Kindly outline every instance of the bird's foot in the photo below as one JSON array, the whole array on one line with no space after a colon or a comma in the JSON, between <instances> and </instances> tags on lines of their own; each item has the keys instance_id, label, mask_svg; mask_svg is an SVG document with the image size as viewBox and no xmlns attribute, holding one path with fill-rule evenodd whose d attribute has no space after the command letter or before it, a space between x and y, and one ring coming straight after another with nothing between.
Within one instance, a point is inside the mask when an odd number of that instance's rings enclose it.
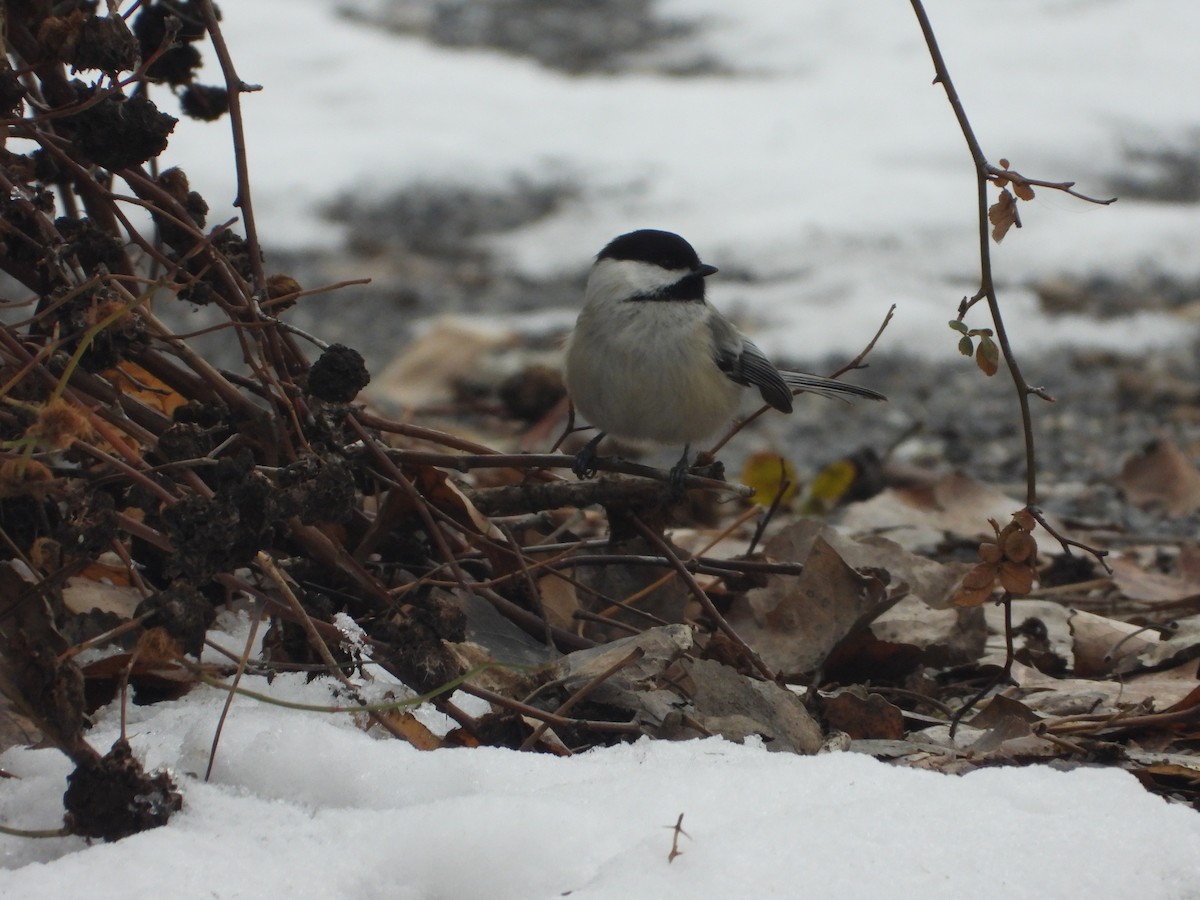
<instances>
[{"instance_id":1,"label":"bird's foot","mask_svg":"<svg viewBox=\"0 0 1200 900\"><path fill-rule=\"evenodd\" d=\"M598 456L597 449L600 442L604 437L604 433L600 432L590 440L574 457L571 468L576 477L582 480L592 479L597 473L595 463Z\"/></svg>"},{"instance_id":2,"label":"bird's foot","mask_svg":"<svg viewBox=\"0 0 1200 900\"><path fill-rule=\"evenodd\" d=\"M671 469L669 475L669 485L672 496L677 498L682 496L685 492L685 485L686 479L690 472L689 464L690 446L685 445L682 457Z\"/></svg>"}]
</instances>

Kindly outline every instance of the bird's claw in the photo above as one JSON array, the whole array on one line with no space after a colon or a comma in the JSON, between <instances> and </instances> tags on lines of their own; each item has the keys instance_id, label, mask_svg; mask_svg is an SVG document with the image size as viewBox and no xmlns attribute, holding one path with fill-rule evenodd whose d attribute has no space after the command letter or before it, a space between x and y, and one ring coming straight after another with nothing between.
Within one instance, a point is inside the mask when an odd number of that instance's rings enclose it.
<instances>
[{"instance_id":1,"label":"bird's claw","mask_svg":"<svg viewBox=\"0 0 1200 900\"><path fill-rule=\"evenodd\" d=\"M595 477L597 473L597 469L595 465L598 456L597 448L604 435L602 433L597 435L581 448L572 460L571 469L579 480L588 480Z\"/></svg>"},{"instance_id":2,"label":"bird's claw","mask_svg":"<svg viewBox=\"0 0 1200 900\"><path fill-rule=\"evenodd\" d=\"M581 450L574 458L571 467L572 472L581 480L588 480L595 477L597 470L594 465L595 457L595 453L586 454Z\"/></svg>"},{"instance_id":3,"label":"bird's claw","mask_svg":"<svg viewBox=\"0 0 1200 900\"><path fill-rule=\"evenodd\" d=\"M676 498L680 497L685 493L686 487L686 480L691 471L686 460L670 469L668 483L671 495Z\"/></svg>"},{"instance_id":4,"label":"bird's claw","mask_svg":"<svg viewBox=\"0 0 1200 900\"><path fill-rule=\"evenodd\" d=\"M690 446L685 445L682 457L670 470L668 483L670 488L671 495L676 498L681 497L685 492L686 479L690 473L689 459L690 453Z\"/></svg>"}]
</instances>

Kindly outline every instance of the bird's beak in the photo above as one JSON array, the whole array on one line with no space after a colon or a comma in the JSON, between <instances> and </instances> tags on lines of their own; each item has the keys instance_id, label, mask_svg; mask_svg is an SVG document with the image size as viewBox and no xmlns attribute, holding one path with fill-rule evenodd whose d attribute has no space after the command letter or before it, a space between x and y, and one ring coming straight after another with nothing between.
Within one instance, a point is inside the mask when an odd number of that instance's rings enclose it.
<instances>
[{"instance_id":1,"label":"bird's beak","mask_svg":"<svg viewBox=\"0 0 1200 900\"><path fill-rule=\"evenodd\" d=\"M706 264L700 264L694 272L694 273L704 277L714 274L719 271L716 267Z\"/></svg>"}]
</instances>

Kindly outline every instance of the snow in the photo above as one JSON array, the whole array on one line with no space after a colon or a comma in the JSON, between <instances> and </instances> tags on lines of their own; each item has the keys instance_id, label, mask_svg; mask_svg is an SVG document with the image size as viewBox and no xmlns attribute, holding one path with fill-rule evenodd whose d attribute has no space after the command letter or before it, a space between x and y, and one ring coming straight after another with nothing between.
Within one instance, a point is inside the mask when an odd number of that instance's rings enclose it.
<instances>
[{"instance_id":1,"label":"snow","mask_svg":"<svg viewBox=\"0 0 1200 900\"><path fill-rule=\"evenodd\" d=\"M204 686L178 701L128 709L131 746L147 766L169 766L179 780L185 807L167 826L111 845L0 836L0 897L430 898L653 897L1200 897L1200 817L1145 792L1132 776L1116 770L994 769L957 777L895 767L852 753L800 758L715 740L635 744L562 759L490 749L423 752L358 731L346 717L287 710L238 697L225 728L211 783L200 780L225 694ZM244 98L257 221L268 246L298 248L326 242L332 227L313 211L335 197L434 180L497 186L516 176L579 179L583 198L551 218L492 241L518 267L533 274L577 270L613 235L642 225L677 229L726 272L746 267L764 278L752 285L713 279L713 300L757 325L756 338L771 353L857 352L894 301L900 308L885 343L917 353L954 353L945 322L976 285L975 206L970 162L907 2L669 0L668 11L710 20L697 41L743 74L685 79L640 74L570 77L494 53L445 49L371 30L336 16L332 0L256 0L223 6L225 34L243 79L265 88ZM1193 128L1200 7L1190 0L1008 0L929 0L929 13L985 152L1032 176L1078 180L1081 190L1101 194L1126 145L1184 142ZM1122 202L1104 209L1042 191L994 258L1016 345L1024 351L1074 343L1149 348L1194 339L1194 330L1158 313L1138 312L1113 324L1043 317L1025 284L1034 277L1161 270L1189 277L1200 275L1200 206ZM12 828L57 828L68 761L54 750L13 748L0 757L0 821ZM213 223L237 213L218 205L235 195L226 128L182 120L168 152L213 205ZM329 686L283 675L269 687L249 678L247 686L279 697L329 703ZM110 706L88 736L102 750L118 735L119 711ZM682 856L668 863L672 823L683 813Z\"/></svg>"},{"instance_id":2,"label":"snow","mask_svg":"<svg viewBox=\"0 0 1200 900\"><path fill-rule=\"evenodd\" d=\"M237 697L224 729L212 781L200 780L225 694L206 686L179 701L129 709L129 734L135 753L150 765L169 765L180 782L185 806L167 826L110 844L0 837L0 897L149 898L163 896L235 898L485 898L780 897L1000 897L1181 898L1200 896L1200 817L1147 793L1131 775L1114 770L990 769L959 777L896 767L851 752L802 757L711 739L675 743L643 741L565 759L496 749L418 751L399 741L373 738L354 727L348 717L297 712ZM55 828L69 762L54 750L13 749L0 756L0 766L18 776L0 783L0 808L7 826ZM282 675L270 687L253 678L246 686L287 699L329 704L329 687ZM118 735L119 710L106 708L89 739L104 748ZM668 863L673 824L683 813L682 855Z\"/></svg>"}]
</instances>

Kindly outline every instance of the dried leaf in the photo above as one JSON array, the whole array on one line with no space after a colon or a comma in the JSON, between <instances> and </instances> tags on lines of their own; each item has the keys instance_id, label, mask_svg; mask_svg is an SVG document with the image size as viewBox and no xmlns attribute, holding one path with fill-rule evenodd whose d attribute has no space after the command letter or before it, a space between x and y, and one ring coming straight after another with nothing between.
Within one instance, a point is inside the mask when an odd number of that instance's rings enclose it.
<instances>
[{"instance_id":1,"label":"dried leaf","mask_svg":"<svg viewBox=\"0 0 1200 900\"><path fill-rule=\"evenodd\" d=\"M1129 501L1142 508L1158 506L1171 516L1184 516L1200 508L1200 471L1170 438L1153 441L1140 455L1127 459L1117 480L1117 485Z\"/></svg>"},{"instance_id":2,"label":"dried leaf","mask_svg":"<svg viewBox=\"0 0 1200 900\"><path fill-rule=\"evenodd\" d=\"M136 608L143 598L139 591L128 585L115 585L83 577L69 577L63 590L63 600L65 608L72 613L82 614L97 609L103 612L113 613L125 619L131 618Z\"/></svg>"},{"instance_id":3,"label":"dried leaf","mask_svg":"<svg viewBox=\"0 0 1200 900\"><path fill-rule=\"evenodd\" d=\"M401 709L379 711L375 714L389 723L393 734L402 737L418 750L436 750L442 746L442 740L434 734L409 711Z\"/></svg>"},{"instance_id":4,"label":"dried leaf","mask_svg":"<svg viewBox=\"0 0 1200 900\"><path fill-rule=\"evenodd\" d=\"M999 581L1002 588L1014 596L1025 596L1032 590L1035 577L1035 572L1031 565L1024 563L1018 563L1006 560L999 565Z\"/></svg>"},{"instance_id":5,"label":"dried leaf","mask_svg":"<svg viewBox=\"0 0 1200 900\"><path fill-rule=\"evenodd\" d=\"M880 641L891 647L908 646L920 651L920 663L938 668L975 663L984 651L988 629L981 609L932 608L919 598L911 595L902 600L871 623L870 632ZM868 672L866 678L875 678L881 676Z\"/></svg>"},{"instance_id":6,"label":"dried leaf","mask_svg":"<svg viewBox=\"0 0 1200 900\"><path fill-rule=\"evenodd\" d=\"M560 575L553 573L536 579L537 586L543 609L552 625L566 629L571 629L575 625L574 613L581 607L575 585Z\"/></svg>"},{"instance_id":7,"label":"dried leaf","mask_svg":"<svg viewBox=\"0 0 1200 900\"><path fill-rule=\"evenodd\" d=\"M1033 188L1028 183L1022 182L1013 182L1013 190L1017 197L1024 201L1031 201L1035 195Z\"/></svg>"},{"instance_id":8,"label":"dried leaf","mask_svg":"<svg viewBox=\"0 0 1200 900\"><path fill-rule=\"evenodd\" d=\"M1027 507L1012 514L1012 524L1024 531L1028 532L1032 532L1037 525L1037 521Z\"/></svg>"},{"instance_id":9,"label":"dried leaf","mask_svg":"<svg viewBox=\"0 0 1200 900\"><path fill-rule=\"evenodd\" d=\"M998 200L989 208L988 218L993 227L992 236L997 243L1001 242L1008 231L1012 226L1021 227L1013 195L1005 188L1000 194Z\"/></svg>"},{"instance_id":10,"label":"dried leaf","mask_svg":"<svg viewBox=\"0 0 1200 900\"><path fill-rule=\"evenodd\" d=\"M514 332L498 329L494 324L478 325L466 319L442 318L423 336L410 343L403 354L389 364L380 377L374 380L368 389L370 396L380 402L411 408L417 408L453 402L456 396L456 386L478 363L500 347L515 340Z\"/></svg>"},{"instance_id":11,"label":"dried leaf","mask_svg":"<svg viewBox=\"0 0 1200 900\"><path fill-rule=\"evenodd\" d=\"M783 488L782 504L788 504L796 494L798 477L795 467L789 460L775 453L761 452L750 455L743 468L740 479L742 483L756 490L751 502L765 506L770 506Z\"/></svg>"},{"instance_id":12,"label":"dried leaf","mask_svg":"<svg viewBox=\"0 0 1200 900\"><path fill-rule=\"evenodd\" d=\"M962 582L962 587L968 590L976 590L993 586L998 574L998 564L985 562L978 565L967 573Z\"/></svg>"},{"instance_id":13,"label":"dried leaf","mask_svg":"<svg viewBox=\"0 0 1200 900\"><path fill-rule=\"evenodd\" d=\"M151 373L135 363L126 360L107 370L103 374L122 394L135 397L143 404L161 413L169 418L178 408L186 403L187 399Z\"/></svg>"},{"instance_id":14,"label":"dried leaf","mask_svg":"<svg viewBox=\"0 0 1200 900\"><path fill-rule=\"evenodd\" d=\"M1017 563L1026 562L1036 555L1037 549L1036 540L1027 531L1015 530L1003 537L1002 546L1003 555L1008 559Z\"/></svg>"},{"instance_id":15,"label":"dried leaf","mask_svg":"<svg viewBox=\"0 0 1200 900\"><path fill-rule=\"evenodd\" d=\"M860 688L841 691L824 702L823 709L825 719L830 727L847 733L853 739L901 739L904 734L903 712L876 692L865 697L859 696Z\"/></svg>"},{"instance_id":16,"label":"dried leaf","mask_svg":"<svg viewBox=\"0 0 1200 900\"><path fill-rule=\"evenodd\" d=\"M893 540L910 550L935 547L947 533L969 540L995 536L985 524L990 517L1010 521L1014 510L1023 508L1023 503L961 473L939 477L922 486L887 489L870 499L847 507L842 518L842 526L852 531L886 531Z\"/></svg>"},{"instance_id":17,"label":"dried leaf","mask_svg":"<svg viewBox=\"0 0 1200 900\"><path fill-rule=\"evenodd\" d=\"M1076 610L1069 619L1073 640L1073 649L1076 676L1098 677L1133 671L1140 667L1137 657L1159 641L1157 634L1133 625L1083 611Z\"/></svg>"},{"instance_id":18,"label":"dried leaf","mask_svg":"<svg viewBox=\"0 0 1200 900\"><path fill-rule=\"evenodd\" d=\"M832 510L853 484L858 474L858 469L852 460L840 459L826 466L813 478L802 511L806 514L821 514Z\"/></svg>"},{"instance_id":19,"label":"dried leaf","mask_svg":"<svg viewBox=\"0 0 1200 900\"><path fill-rule=\"evenodd\" d=\"M979 606L988 601L992 595L994 586L994 579L985 585L974 588L968 588L962 585L955 593L951 601L952 605L959 608L967 608Z\"/></svg>"},{"instance_id":20,"label":"dried leaf","mask_svg":"<svg viewBox=\"0 0 1200 900\"><path fill-rule=\"evenodd\" d=\"M976 362L979 368L989 377L995 375L999 367L999 347L989 336L982 336L976 352Z\"/></svg>"},{"instance_id":21,"label":"dried leaf","mask_svg":"<svg viewBox=\"0 0 1200 900\"><path fill-rule=\"evenodd\" d=\"M1114 571L1114 582L1122 595L1130 599L1155 603L1177 601L1200 592L1200 578L1183 578L1175 574L1161 572L1147 567L1131 556L1123 554L1110 558L1110 564Z\"/></svg>"},{"instance_id":22,"label":"dried leaf","mask_svg":"<svg viewBox=\"0 0 1200 900\"><path fill-rule=\"evenodd\" d=\"M812 543L801 576L772 576L765 588L750 591L743 600L736 601L729 614L730 623L773 669L791 672L805 672L822 663L833 648L858 626L868 622L895 602L887 597L884 583L877 577L862 574L847 564L833 547L820 535Z\"/></svg>"},{"instance_id":23,"label":"dried leaf","mask_svg":"<svg viewBox=\"0 0 1200 900\"><path fill-rule=\"evenodd\" d=\"M773 683L749 678L735 669L712 660L698 659L682 659L679 664L680 675L676 678L676 669L671 671L671 680L685 687L691 708L683 707L682 711L712 733L739 742L752 735L764 737L768 749L807 754L816 753L822 745L824 738L820 727L793 693ZM677 698L674 720L678 720L679 702ZM685 730L689 737L695 732Z\"/></svg>"}]
</instances>

